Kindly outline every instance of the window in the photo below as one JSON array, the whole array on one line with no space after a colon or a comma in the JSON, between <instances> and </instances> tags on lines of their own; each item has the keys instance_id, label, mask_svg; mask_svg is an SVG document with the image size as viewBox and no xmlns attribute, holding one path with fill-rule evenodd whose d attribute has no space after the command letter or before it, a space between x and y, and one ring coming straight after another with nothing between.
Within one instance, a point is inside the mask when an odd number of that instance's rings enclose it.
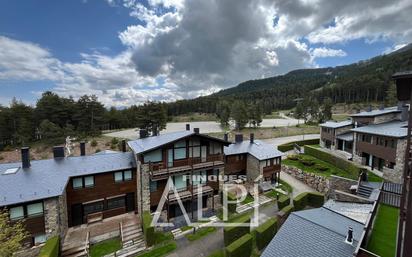
<instances>
[{"instance_id":1,"label":"window","mask_svg":"<svg viewBox=\"0 0 412 257\"><path fill-rule=\"evenodd\" d=\"M186 141L182 140L174 144L174 159L176 160L181 159L185 159L186 157Z\"/></svg>"},{"instance_id":2,"label":"window","mask_svg":"<svg viewBox=\"0 0 412 257\"><path fill-rule=\"evenodd\" d=\"M94 185L94 176L88 176L84 178L84 183L85 187L93 187Z\"/></svg>"},{"instance_id":3,"label":"window","mask_svg":"<svg viewBox=\"0 0 412 257\"><path fill-rule=\"evenodd\" d=\"M10 208L9 215L10 213L10 218L11 220L15 220L19 219L24 218L24 210L23 206L20 206L16 207Z\"/></svg>"},{"instance_id":4,"label":"window","mask_svg":"<svg viewBox=\"0 0 412 257\"><path fill-rule=\"evenodd\" d=\"M125 206L125 197L123 196L121 197L120 197L109 199L107 201L107 209L111 209L120 208Z\"/></svg>"},{"instance_id":5,"label":"window","mask_svg":"<svg viewBox=\"0 0 412 257\"><path fill-rule=\"evenodd\" d=\"M46 240L46 235L44 234L37 234L39 235L35 235L34 238L34 245L37 245L45 242Z\"/></svg>"},{"instance_id":6,"label":"window","mask_svg":"<svg viewBox=\"0 0 412 257\"><path fill-rule=\"evenodd\" d=\"M145 155L144 153L143 160L144 158L144 163L155 162L161 162L162 160L162 153L161 149L157 149L159 150L155 150L147 153Z\"/></svg>"},{"instance_id":7,"label":"window","mask_svg":"<svg viewBox=\"0 0 412 257\"><path fill-rule=\"evenodd\" d=\"M99 212L103 210L104 204L103 206L103 201L100 201L98 202L87 204L84 205L84 214L87 215L93 213Z\"/></svg>"},{"instance_id":8,"label":"window","mask_svg":"<svg viewBox=\"0 0 412 257\"><path fill-rule=\"evenodd\" d=\"M119 182L128 181L132 180L133 174L132 176L132 171L130 170L126 170L128 171L124 171L116 172L114 174L114 178L115 182Z\"/></svg>"},{"instance_id":9,"label":"window","mask_svg":"<svg viewBox=\"0 0 412 257\"><path fill-rule=\"evenodd\" d=\"M83 188L83 178L74 178L73 181L73 187L74 189Z\"/></svg>"},{"instance_id":10,"label":"window","mask_svg":"<svg viewBox=\"0 0 412 257\"><path fill-rule=\"evenodd\" d=\"M210 154L220 154L222 153L222 149L221 144L213 142L211 142L210 145Z\"/></svg>"},{"instance_id":11,"label":"window","mask_svg":"<svg viewBox=\"0 0 412 257\"><path fill-rule=\"evenodd\" d=\"M43 213L43 203L39 202L41 203L38 203L27 205L27 213L28 217L32 216L36 216L44 214Z\"/></svg>"},{"instance_id":12,"label":"window","mask_svg":"<svg viewBox=\"0 0 412 257\"><path fill-rule=\"evenodd\" d=\"M200 157L200 148L201 150L200 144L200 140L194 138L189 141L189 157Z\"/></svg>"},{"instance_id":13,"label":"window","mask_svg":"<svg viewBox=\"0 0 412 257\"><path fill-rule=\"evenodd\" d=\"M244 160L244 155L236 155L236 161L239 161Z\"/></svg>"},{"instance_id":14,"label":"window","mask_svg":"<svg viewBox=\"0 0 412 257\"><path fill-rule=\"evenodd\" d=\"M157 190L158 184L157 186L157 181L150 181L150 192L156 192Z\"/></svg>"},{"instance_id":15,"label":"window","mask_svg":"<svg viewBox=\"0 0 412 257\"><path fill-rule=\"evenodd\" d=\"M200 172L195 172L193 177L193 185L206 184L207 182L207 171L198 171Z\"/></svg>"},{"instance_id":16,"label":"window","mask_svg":"<svg viewBox=\"0 0 412 257\"><path fill-rule=\"evenodd\" d=\"M186 189L186 181L183 175L179 175L181 176L174 176L174 184L177 190L181 190Z\"/></svg>"}]
</instances>

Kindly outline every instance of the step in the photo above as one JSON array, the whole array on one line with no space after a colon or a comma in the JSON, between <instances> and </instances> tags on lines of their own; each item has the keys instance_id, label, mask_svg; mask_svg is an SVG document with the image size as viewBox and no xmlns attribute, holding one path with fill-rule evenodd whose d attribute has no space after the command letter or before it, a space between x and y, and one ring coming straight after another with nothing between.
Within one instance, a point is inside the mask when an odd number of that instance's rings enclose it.
<instances>
[{"instance_id":1,"label":"step","mask_svg":"<svg viewBox=\"0 0 412 257\"><path fill-rule=\"evenodd\" d=\"M87 252L84 250L80 252L77 252L68 254L64 252L63 252L61 256L64 257L84 257L88 256Z\"/></svg>"},{"instance_id":2,"label":"step","mask_svg":"<svg viewBox=\"0 0 412 257\"><path fill-rule=\"evenodd\" d=\"M134 230L142 231L141 227L137 226L124 226L123 224L122 230L123 232L127 231Z\"/></svg>"},{"instance_id":3,"label":"step","mask_svg":"<svg viewBox=\"0 0 412 257\"><path fill-rule=\"evenodd\" d=\"M76 247L63 250L62 253L63 256L72 254L85 251L85 247L83 246L78 246L80 247Z\"/></svg>"},{"instance_id":4,"label":"step","mask_svg":"<svg viewBox=\"0 0 412 257\"><path fill-rule=\"evenodd\" d=\"M128 231L123 231L122 235L124 236L122 237L126 237L132 235L138 235L142 234L142 232L138 230L130 230Z\"/></svg>"},{"instance_id":5,"label":"step","mask_svg":"<svg viewBox=\"0 0 412 257\"><path fill-rule=\"evenodd\" d=\"M119 257L124 257L135 256L139 253L145 250L146 248L147 247L143 247L134 246L130 247L124 248L116 252L116 256Z\"/></svg>"},{"instance_id":6,"label":"step","mask_svg":"<svg viewBox=\"0 0 412 257\"><path fill-rule=\"evenodd\" d=\"M127 242L128 241L137 239L142 238L140 235L141 234L134 234L136 235L132 235L124 236L123 238L123 242Z\"/></svg>"}]
</instances>

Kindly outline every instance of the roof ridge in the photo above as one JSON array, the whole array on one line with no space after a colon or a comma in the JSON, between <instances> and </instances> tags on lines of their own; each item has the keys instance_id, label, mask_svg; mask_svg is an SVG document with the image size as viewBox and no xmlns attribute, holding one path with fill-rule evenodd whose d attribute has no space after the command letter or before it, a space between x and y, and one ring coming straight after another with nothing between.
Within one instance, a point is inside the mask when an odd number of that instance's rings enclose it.
<instances>
[{"instance_id":1,"label":"roof ridge","mask_svg":"<svg viewBox=\"0 0 412 257\"><path fill-rule=\"evenodd\" d=\"M366 225L365 224L359 221L345 215L329 208L324 206L320 207L323 208L332 212L339 215L349 219L358 223L362 225Z\"/></svg>"}]
</instances>

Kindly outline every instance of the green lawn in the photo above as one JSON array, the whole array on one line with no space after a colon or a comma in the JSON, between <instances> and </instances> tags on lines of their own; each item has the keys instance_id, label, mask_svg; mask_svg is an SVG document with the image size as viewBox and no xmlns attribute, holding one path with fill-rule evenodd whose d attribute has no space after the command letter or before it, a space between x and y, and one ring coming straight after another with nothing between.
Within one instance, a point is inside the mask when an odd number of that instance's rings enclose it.
<instances>
[{"instance_id":1,"label":"green lawn","mask_svg":"<svg viewBox=\"0 0 412 257\"><path fill-rule=\"evenodd\" d=\"M195 234L188 234L184 236L190 241L194 241L199 239L207 235L216 231L216 228L214 227L205 227L196 230Z\"/></svg>"},{"instance_id":2,"label":"green lawn","mask_svg":"<svg viewBox=\"0 0 412 257\"><path fill-rule=\"evenodd\" d=\"M288 159L282 160L282 164L296 167L306 172L315 174L326 177L331 177L329 176L334 175L352 179L357 180L358 178L352 174L329 163L323 161L312 156L305 154L300 154L299 157L313 162L314 164L309 166L304 164L299 160L294 160ZM381 178L370 172L369 171L368 176L369 181L374 182L379 182L383 181ZM328 170L320 170L319 167L324 167Z\"/></svg>"},{"instance_id":3,"label":"green lawn","mask_svg":"<svg viewBox=\"0 0 412 257\"><path fill-rule=\"evenodd\" d=\"M225 257L225 253L223 249L219 249L221 250L217 250L211 253L208 257Z\"/></svg>"},{"instance_id":4,"label":"green lawn","mask_svg":"<svg viewBox=\"0 0 412 257\"><path fill-rule=\"evenodd\" d=\"M159 244L164 242L169 241L174 239L173 234L170 232L164 232L156 231L155 234L155 244Z\"/></svg>"},{"instance_id":5,"label":"green lawn","mask_svg":"<svg viewBox=\"0 0 412 257\"><path fill-rule=\"evenodd\" d=\"M333 114L332 117L333 120L338 121L342 121L346 120L350 117L349 114Z\"/></svg>"},{"instance_id":6,"label":"green lawn","mask_svg":"<svg viewBox=\"0 0 412 257\"><path fill-rule=\"evenodd\" d=\"M117 239L111 239L95 244L90 247L90 256L93 257L100 257L114 252L121 249L121 242L120 240L116 238Z\"/></svg>"},{"instance_id":7,"label":"green lawn","mask_svg":"<svg viewBox=\"0 0 412 257\"><path fill-rule=\"evenodd\" d=\"M242 203L243 204L247 204L254 201L254 198L249 194L248 193L245 199Z\"/></svg>"},{"instance_id":8,"label":"green lawn","mask_svg":"<svg viewBox=\"0 0 412 257\"><path fill-rule=\"evenodd\" d=\"M376 215L372 232L371 236L368 243L367 250L368 250L383 257L391 257L395 256L396 250L396 244L397 230L399 214L399 209L394 207L389 206L384 204L379 204L378 211Z\"/></svg>"},{"instance_id":9,"label":"green lawn","mask_svg":"<svg viewBox=\"0 0 412 257\"><path fill-rule=\"evenodd\" d=\"M141 255L135 256L138 257L162 257L167 255L171 252L175 250L177 247L176 243L174 242L170 242L161 246L156 247L153 249Z\"/></svg>"}]
</instances>

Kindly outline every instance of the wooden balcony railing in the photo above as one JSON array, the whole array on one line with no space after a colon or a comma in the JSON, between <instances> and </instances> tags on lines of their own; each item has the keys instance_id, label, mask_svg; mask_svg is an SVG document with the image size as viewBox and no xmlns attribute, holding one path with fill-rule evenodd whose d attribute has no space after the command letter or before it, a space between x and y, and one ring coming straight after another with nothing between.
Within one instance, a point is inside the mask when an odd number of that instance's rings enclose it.
<instances>
[{"instance_id":1,"label":"wooden balcony railing","mask_svg":"<svg viewBox=\"0 0 412 257\"><path fill-rule=\"evenodd\" d=\"M198 194L202 193L202 195L208 195L213 194L213 190L214 191L212 187L208 185L201 185L203 186L193 186L193 190L191 186L178 190L179 198L183 201L191 199L192 195L192 191L195 198ZM155 205L160 202L160 200L163 194L163 190L157 190L159 191L151 192L150 196L151 198L151 205ZM177 198L173 191L170 191L168 195L166 200L170 203L176 202ZM203 189L199 190L200 187Z\"/></svg>"},{"instance_id":2,"label":"wooden balcony railing","mask_svg":"<svg viewBox=\"0 0 412 257\"><path fill-rule=\"evenodd\" d=\"M263 167L263 173L269 173L280 172L281 170L281 165L275 164L277 165L266 166L268 167Z\"/></svg>"},{"instance_id":3,"label":"wooden balcony railing","mask_svg":"<svg viewBox=\"0 0 412 257\"><path fill-rule=\"evenodd\" d=\"M205 168L212 168L212 167L224 165L223 157L222 153L217 155L210 155L205 158L196 157L194 158L189 158L180 160L176 160L172 163L168 164L163 163L151 163L143 164L146 166L147 170L150 174L152 179L162 179L166 178L170 175L175 174L181 172L186 172L190 170L202 169Z\"/></svg>"}]
</instances>

